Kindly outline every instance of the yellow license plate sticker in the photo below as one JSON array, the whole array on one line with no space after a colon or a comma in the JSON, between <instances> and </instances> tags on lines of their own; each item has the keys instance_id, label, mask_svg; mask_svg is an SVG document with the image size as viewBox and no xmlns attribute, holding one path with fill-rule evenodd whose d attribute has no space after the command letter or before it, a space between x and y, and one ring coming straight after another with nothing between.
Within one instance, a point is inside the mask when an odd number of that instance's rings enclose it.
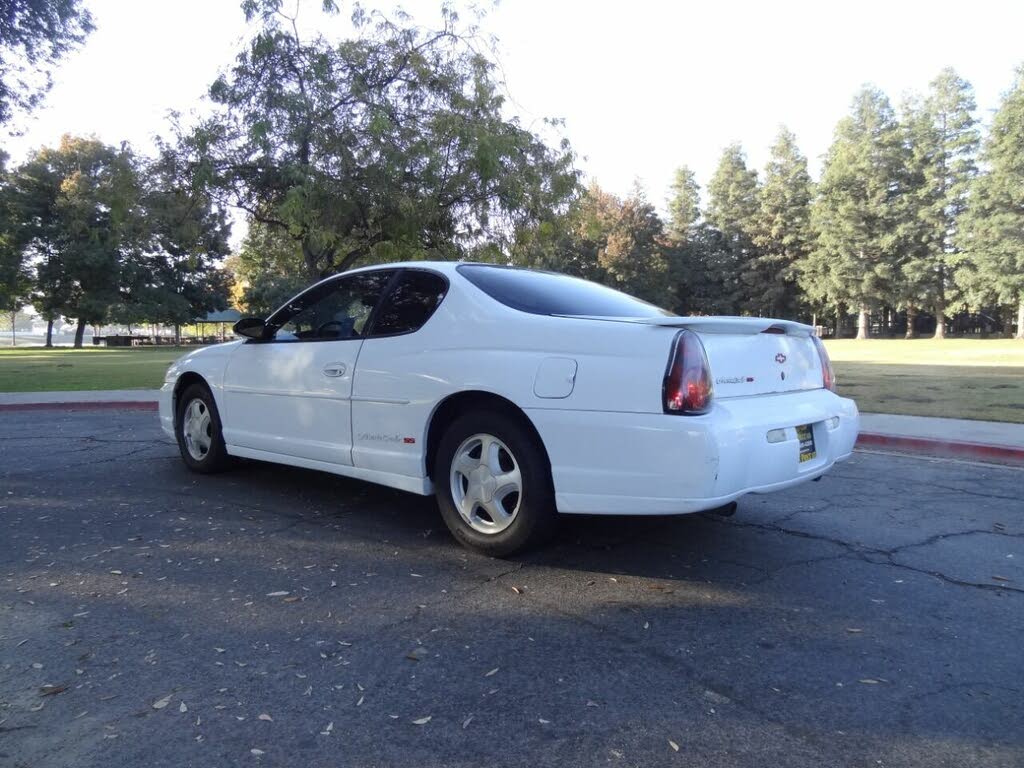
<instances>
[{"instance_id":1,"label":"yellow license plate sticker","mask_svg":"<svg viewBox=\"0 0 1024 768\"><path fill-rule=\"evenodd\" d=\"M802 425L796 427L797 436L799 441L799 462L802 463L812 460L816 457L816 451L813 432L811 425Z\"/></svg>"}]
</instances>

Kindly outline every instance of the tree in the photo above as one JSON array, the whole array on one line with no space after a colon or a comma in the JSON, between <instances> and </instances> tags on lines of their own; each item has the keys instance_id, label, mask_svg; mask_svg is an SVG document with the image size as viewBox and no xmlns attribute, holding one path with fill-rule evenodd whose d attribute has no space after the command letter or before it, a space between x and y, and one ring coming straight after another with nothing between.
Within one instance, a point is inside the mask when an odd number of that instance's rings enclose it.
<instances>
[{"instance_id":1,"label":"tree","mask_svg":"<svg viewBox=\"0 0 1024 768\"><path fill-rule=\"evenodd\" d=\"M606 284L659 305L664 305L672 301L667 279L667 266L662 250L663 225L653 205L649 203L642 188L637 183L623 201L613 198L609 217L606 221L603 246L598 251L598 263L607 275Z\"/></svg>"},{"instance_id":2,"label":"tree","mask_svg":"<svg viewBox=\"0 0 1024 768\"><path fill-rule=\"evenodd\" d=\"M812 185L805 156L798 150L795 134L782 126L772 147L760 192L753 237L756 250L745 274L747 290L753 305L760 308L769 316L792 316L797 313L800 301L797 279L797 265L807 258L811 245L810 204L812 197Z\"/></svg>"},{"instance_id":3,"label":"tree","mask_svg":"<svg viewBox=\"0 0 1024 768\"><path fill-rule=\"evenodd\" d=\"M721 233L701 219L700 189L693 172L685 165L677 169L667 206L669 213L664 249L672 295L671 302L667 306L679 314L729 314L736 312L732 290L735 280L735 271L731 253Z\"/></svg>"},{"instance_id":4,"label":"tree","mask_svg":"<svg viewBox=\"0 0 1024 768\"><path fill-rule=\"evenodd\" d=\"M0 310L9 322L13 337L17 325L16 318L21 307L28 302L31 286L29 270L24 258L22 233L10 178L0 157Z\"/></svg>"},{"instance_id":5,"label":"tree","mask_svg":"<svg viewBox=\"0 0 1024 768\"><path fill-rule=\"evenodd\" d=\"M64 136L58 148L44 148L33 154L15 174L16 200L24 227L24 248L36 265L33 304L51 324L60 314L77 319L75 346L81 347L85 326L104 322L111 306L119 303L122 266L140 246L139 208L140 194L134 157L128 147L113 148L94 139Z\"/></svg>"},{"instance_id":6,"label":"tree","mask_svg":"<svg viewBox=\"0 0 1024 768\"><path fill-rule=\"evenodd\" d=\"M629 196L622 199L602 189L594 182L574 203L563 217L519 231L512 252L512 262L520 265L558 271L602 283L662 306L671 305L673 298L666 258L662 221L640 187L635 185Z\"/></svg>"},{"instance_id":7,"label":"tree","mask_svg":"<svg viewBox=\"0 0 1024 768\"><path fill-rule=\"evenodd\" d=\"M704 219L721 235L722 254L726 259L718 266L722 274L722 288L732 303L739 302L745 311L759 311L761 307L752 305L753 290L749 283L750 268L756 253L753 239L758 211L758 184L756 171L747 167L744 153L740 145L733 143L725 149L708 187L709 200Z\"/></svg>"},{"instance_id":8,"label":"tree","mask_svg":"<svg viewBox=\"0 0 1024 768\"><path fill-rule=\"evenodd\" d=\"M985 172L976 178L971 188L968 208L964 217L957 242L963 253L957 261L956 279L976 305L991 302L1014 307L1017 313L1016 338L1024 340L1024 65L1017 68L1015 83L1005 95L996 113L982 153Z\"/></svg>"},{"instance_id":9,"label":"tree","mask_svg":"<svg viewBox=\"0 0 1024 768\"><path fill-rule=\"evenodd\" d=\"M39 104L52 85L52 67L72 50L80 45L94 28L92 17L81 0L0 0L0 125L9 122L17 110L31 110Z\"/></svg>"},{"instance_id":10,"label":"tree","mask_svg":"<svg viewBox=\"0 0 1024 768\"><path fill-rule=\"evenodd\" d=\"M678 168L675 173L667 206L669 216L666 230L669 237L676 243L682 243L688 240L692 230L697 224L700 218L699 195L699 186L696 181L694 173L689 167L684 165Z\"/></svg>"},{"instance_id":11,"label":"tree","mask_svg":"<svg viewBox=\"0 0 1024 768\"><path fill-rule=\"evenodd\" d=\"M280 0L246 0L242 7L250 21L259 20L261 27L228 74L217 79L209 90L215 113L191 131L179 131L179 149L199 183L226 203L240 207L255 221L287 235L301 248L307 280L345 269L364 259L414 258L425 253L454 258L479 240L509 238L517 226L541 221L564 209L576 191L577 175L567 141L554 149L506 115L493 64L473 46L473 30L460 31L456 14L445 8L442 29L431 31L356 10L352 17L358 36L335 44L319 35L306 39L299 35L297 22L282 11ZM324 10L336 12L335 3L327 2Z\"/></svg>"},{"instance_id":12,"label":"tree","mask_svg":"<svg viewBox=\"0 0 1024 768\"><path fill-rule=\"evenodd\" d=\"M812 208L812 225L818 234L815 245L802 267L801 284L813 300L826 301L833 307L849 306L858 309L858 338L867 338L870 309L892 299L900 261L899 197L904 187L900 174L905 165L900 131L888 99L880 90L866 85L853 99L851 115L840 121L827 154L816 200Z\"/></svg>"},{"instance_id":13,"label":"tree","mask_svg":"<svg viewBox=\"0 0 1024 768\"><path fill-rule=\"evenodd\" d=\"M142 247L127 253L121 268L119 301L112 311L113 318L127 323L150 321L174 326L176 340L180 340L180 326L204 316L208 311L227 308L230 275L220 268L220 263L229 253L230 225L223 210L216 207L203 191L193 189L177 164L175 155L165 149L157 160L142 167L139 174L144 180L138 234Z\"/></svg>"},{"instance_id":14,"label":"tree","mask_svg":"<svg viewBox=\"0 0 1024 768\"><path fill-rule=\"evenodd\" d=\"M945 337L945 310L954 298L953 265L957 260L957 232L960 219L966 209L970 184L976 172L976 158L980 137L973 114L975 103L972 86L947 67L932 82L927 96L921 104L909 103L906 109L903 128L906 134L909 184L904 203L909 209L902 222L913 230L907 240L900 281L908 316L907 336L913 336L915 311L920 307L932 310L936 319L935 338Z\"/></svg>"},{"instance_id":15,"label":"tree","mask_svg":"<svg viewBox=\"0 0 1024 768\"><path fill-rule=\"evenodd\" d=\"M248 313L261 316L267 316L309 283L305 275L301 246L280 229L271 227L256 221L250 221L249 229L237 255L236 270L236 279L242 287L242 304Z\"/></svg>"}]
</instances>

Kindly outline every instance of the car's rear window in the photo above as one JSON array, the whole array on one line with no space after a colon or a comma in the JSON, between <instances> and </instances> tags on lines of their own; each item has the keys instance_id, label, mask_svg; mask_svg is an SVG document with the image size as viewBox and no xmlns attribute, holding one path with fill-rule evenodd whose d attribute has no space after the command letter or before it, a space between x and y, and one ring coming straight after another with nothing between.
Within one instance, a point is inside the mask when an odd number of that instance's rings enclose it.
<instances>
[{"instance_id":1,"label":"car's rear window","mask_svg":"<svg viewBox=\"0 0 1024 768\"><path fill-rule=\"evenodd\" d=\"M464 264L457 267L459 273L494 299L512 308L532 314L607 317L626 317L635 318L674 315L652 304L599 284L562 274L488 265Z\"/></svg>"}]
</instances>

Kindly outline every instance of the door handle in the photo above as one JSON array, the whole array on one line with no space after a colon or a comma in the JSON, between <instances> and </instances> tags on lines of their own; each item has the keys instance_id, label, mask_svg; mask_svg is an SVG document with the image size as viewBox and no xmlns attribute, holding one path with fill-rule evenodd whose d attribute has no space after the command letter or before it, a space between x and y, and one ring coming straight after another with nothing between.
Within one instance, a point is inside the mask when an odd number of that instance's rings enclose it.
<instances>
[{"instance_id":1,"label":"door handle","mask_svg":"<svg viewBox=\"0 0 1024 768\"><path fill-rule=\"evenodd\" d=\"M344 363L327 363L322 370L322 372L325 376L332 377L342 377L346 372L347 368Z\"/></svg>"}]
</instances>

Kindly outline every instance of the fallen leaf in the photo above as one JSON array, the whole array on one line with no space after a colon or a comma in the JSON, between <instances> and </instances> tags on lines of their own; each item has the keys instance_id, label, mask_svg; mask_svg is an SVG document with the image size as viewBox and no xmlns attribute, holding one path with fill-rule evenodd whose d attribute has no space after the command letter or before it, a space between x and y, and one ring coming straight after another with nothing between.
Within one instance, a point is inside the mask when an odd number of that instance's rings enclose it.
<instances>
[{"instance_id":1,"label":"fallen leaf","mask_svg":"<svg viewBox=\"0 0 1024 768\"><path fill-rule=\"evenodd\" d=\"M274 591L276 592L267 593L266 597L283 597L289 595L289 591Z\"/></svg>"},{"instance_id":2,"label":"fallen leaf","mask_svg":"<svg viewBox=\"0 0 1024 768\"><path fill-rule=\"evenodd\" d=\"M68 686L64 684L59 685L45 685L40 688L40 696L48 696L60 694L67 690Z\"/></svg>"},{"instance_id":3,"label":"fallen leaf","mask_svg":"<svg viewBox=\"0 0 1024 768\"><path fill-rule=\"evenodd\" d=\"M541 724L548 724L552 721L541 718L539 718L538 721Z\"/></svg>"},{"instance_id":4,"label":"fallen leaf","mask_svg":"<svg viewBox=\"0 0 1024 768\"><path fill-rule=\"evenodd\" d=\"M165 697L156 701L152 704L152 708L158 710L165 708L170 702L172 695L169 695Z\"/></svg>"},{"instance_id":5,"label":"fallen leaf","mask_svg":"<svg viewBox=\"0 0 1024 768\"><path fill-rule=\"evenodd\" d=\"M255 756L260 756L264 754L265 754L263 750L255 748L254 748L250 750L250 753Z\"/></svg>"},{"instance_id":6,"label":"fallen leaf","mask_svg":"<svg viewBox=\"0 0 1024 768\"><path fill-rule=\"evenodd\" d=\"M273 722L273 718L267 713L262 713L258 716L258 720L270 722Z\"/></svg>"},{"instance_id":7,"label":"fallen leaf","mask_svg":"<svg viewBox=\"0 0 1024 768\"><path fill-rule=\"evenodd\" d=\"M282 601L285 602L290 603L299 601L301 598L298 596L289 596L291 597L287 597Z\"/></svg>"},{"instance_id":8,"label":"fallen leaf","mask_svg":"<svg viewBox=\"0 0 1024 768\"><path fill-rule=\"evenodd\" d=\"M849 633L862 633L863 629L859 628L849 627L845 629Z\"/></svg>"},{"instance_id":9,"label":"fallen leaf","mask_svg":"<svg viewBox=\"0 0 1024 768\"><path fill-rule=\"evenodd\" d=\"M599 706L595 701L591 700L587 700L586 705L588 707L597 707Z\"/></svg>"},{"instance_id":10,"label":"fallen leaf","mask_svg":"<svg viewBox=\"0 0 1024 768\"><path fill-rule=\"evenodd\" d=\"M865 684L878 684L880 681L876 679L866 678L864 679L860 679L859 682Z\"/></svg>"},{"instance_id":11,"label":"fallen leaf","mask_svg":"<svg viewBox=\"0 0 1024 768\"><path fill-rule=\"evenodd\" d=\"M1007 582L1011 580L1007 577L1002 576L998 575L992 575L991 578L998 581Z\"/></svg>"},{"instance_id":12,"label":"fallen leaf","mask_svg":"<svg viewBox=\"0 0 1024 768\"><path fill-rule=\"evenodd\" d=\"M488 677L492 676L497 673L500 669L500 667L498 667L493 669L486 673L485 673L484 677Z\"/></svg>"},{"instance_id":13,"label":"fallen leaf","mask_svg":"<svg viewBox=\"0 0 1024 768\"><path fill-rule=\"evenodd\" d=\"M464 720L462 724L462 729L466 729L473 719L473 716L471 715Z\"/></svg>"},{"instance_id":14,"label":"fallen leaf","mask_svg":"<svg viewBox=\"0 0 1024 768\"><path fill-rule=\"evenodd\" d=\"M419 661L428 654L427 649L423 647L418 647L405 656L406 658L413 661Z\"/></svg>"},{"instance_id":15,"label":"fallen leaf","mask_svg":"<svg viewBox=\"0 0 1024 768\"><path fill-rule=\"evenodd\" d=\"M669 746L671 747L673 751L678 752L679 748L678 744L670 739L668 741Z\"/></svg>"},{"instance_id":16,"label":"fallen leaf","mask_svg":"<svg viewBox=\"0 0 1024 768\"><path fill-rule=\"evenodd\" d=\"M426 716L421 718L413 720L412 723L418 725L424 725L430 722L433 716Z\"/></svg>"},{"instance_id":17,"label":"fallen leaf","mask_svg":"<svg viewBox=\"0 0 1024 768\"><path fill-rule=\"evenodd\" d=\"M181 701L179 708L179 713L184 713L188 712L188 708L185 702Z\"/></svg>"}]
</instances>

